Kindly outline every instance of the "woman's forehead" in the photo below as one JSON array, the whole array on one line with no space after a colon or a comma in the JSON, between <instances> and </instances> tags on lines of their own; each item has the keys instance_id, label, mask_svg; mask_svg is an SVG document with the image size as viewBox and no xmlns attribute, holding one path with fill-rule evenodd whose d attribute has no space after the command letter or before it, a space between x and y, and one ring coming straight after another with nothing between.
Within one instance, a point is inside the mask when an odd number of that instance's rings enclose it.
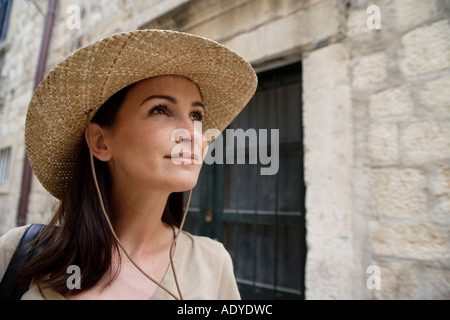
<instances>
[{"instance_id":1,"label":"woman's forehead","mask_svg":"<svg viewBox=\"0 0 450 320\"><path fill-rule=\"evenodd\" d=\"M142 80L130 86L125 96L122 106L119 111L119 114L127 113L131 111L145 106L147 101L151 101L153 99L162 99L175 105L182 105L199 106L205 108L199 88L194 82L184 77L171 75L163 75Z\"/></svg>"},{"instance_id":2,"label":"woman's forehead","mask_svg":"<svg viewBox=\"0 0 450 320\"><path fill-rule=\"evenodd\" d=\"M171 93L186 94L201 97L200 90L196 83L185 77L176 75L164 75L162 76L152 77L140 81L134 84L130 89L129 93L147 93L152 92L161 94L162 93Z\"/></svg>"}]
</instances>

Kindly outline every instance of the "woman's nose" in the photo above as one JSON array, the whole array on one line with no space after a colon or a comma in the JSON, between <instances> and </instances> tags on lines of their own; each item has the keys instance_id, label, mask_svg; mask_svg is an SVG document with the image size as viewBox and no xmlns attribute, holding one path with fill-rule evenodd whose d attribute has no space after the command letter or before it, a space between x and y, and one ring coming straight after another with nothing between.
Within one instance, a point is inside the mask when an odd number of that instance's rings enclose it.
<instances>
[{"instance_id":1,"label":"woman's nose","mask_svg":"<svg viewBox=\"0 0 450 320\"><path fill-rule=\"evenodd\" d=\"M190 142L194 144L201 144L203 139L202 126L202 121L194 121L188 117L184 117L177 122L177 128L174 132L172 136L172 140L178 143L185 142Z\"/></svg>"},{"instance_id":2,"label":"woman's nose","mask_svg":"<svg viewBox=\"0 0 450 320\"><path fill-rule=\"evenodd\" d=\"M176 144L171 152L177 155L183 154L184 155L194 155L194 164L202 164L204 157L204 139L202 131L202 121L192 121L190 118L189 121L183 121L183 123L177 124L178 128L173 131L172 136L172 141L176 141Z\"/></svg>"}]
</instances>

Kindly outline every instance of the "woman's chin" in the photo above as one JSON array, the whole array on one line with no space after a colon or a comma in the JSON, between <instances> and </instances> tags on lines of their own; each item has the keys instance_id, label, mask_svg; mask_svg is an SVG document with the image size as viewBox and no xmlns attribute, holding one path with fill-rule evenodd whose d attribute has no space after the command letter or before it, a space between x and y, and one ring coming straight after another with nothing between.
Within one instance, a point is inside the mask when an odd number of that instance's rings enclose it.
<instances>
[{"instance_id":1,"label":"woman's chin","mask_svg":"<svg viewBox=\"0 0 450 320\"><path fill-rule=\"evenodd\" d=\"M183 192L188 191L192 189L196 186L198 180L198 176L194 178L188 179L178 179L171 181L169 189L173 192Z\"/></svg>"}]
</instances>

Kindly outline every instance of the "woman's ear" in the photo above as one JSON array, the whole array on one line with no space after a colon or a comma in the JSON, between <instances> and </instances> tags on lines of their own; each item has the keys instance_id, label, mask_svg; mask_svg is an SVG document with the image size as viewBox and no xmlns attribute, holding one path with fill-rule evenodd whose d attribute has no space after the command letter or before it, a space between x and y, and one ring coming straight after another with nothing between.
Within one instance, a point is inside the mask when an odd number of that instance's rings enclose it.
<instances>
[{"instance_id":1,"label":"woman's ear","mask_svg":"<svg viewBox=\"0 0 450 320\"><path fill-rule=\"evenodd\" d=\"M92 122L89 124L92 146L92 151L94 156L98 159L102 161L109 161L112 157L110 150L106 141L106 134L107 134L106 130L101 127L98 123ZM85 140L89 148L89 131L87 127L85 130Z\"/></svg>"}]
</instances>

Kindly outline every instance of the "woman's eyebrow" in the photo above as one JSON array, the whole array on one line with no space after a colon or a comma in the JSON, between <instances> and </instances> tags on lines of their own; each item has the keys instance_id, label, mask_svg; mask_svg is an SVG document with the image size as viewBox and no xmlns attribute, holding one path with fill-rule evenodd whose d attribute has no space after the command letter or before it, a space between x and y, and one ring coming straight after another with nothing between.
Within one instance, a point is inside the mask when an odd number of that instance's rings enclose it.
<instances>
[{"instance_id":1,"label":"woman's eyebrow","mask_svg":"<svg viewBox=\"0 0 450 320\"><path fill-rule=\"evenodd\" d=\"M145 103L147 101L153 99L164 99L170 101L172 103L176 104L177 102L177 101L174 97L165 95L153 95L148 97L142 101L141 105Z\"/></svg>"},{"instance_id":2,"label":"woman's eyebrow","mask_svg":"<svg viewBox=\"0 0 450 320\"><path fill-rule=\"evenodd\" d=\"M199 101L195 101L197 102L193 102L192 105L192 106L196 106L201 107L204 109L205 109L205 107L203 103Z\"/></svg>"},{"instance_id":3,"label":"woman's eyebrow","mask_svg":"<svg viewBox=\"0 0 450 320\"><path fill-rule=\"evenodd\" d=\"M174 104L178 103L177 102L177 100L175 97L164 95L153 95L148 97L142 101L141 105L145 103L147 101L153 99L164 99L169 101ZM205 108L203 103L199 101L196 101L192 103L192 106L198 106L204 108Z\"/></svg>"}]
</instances>

